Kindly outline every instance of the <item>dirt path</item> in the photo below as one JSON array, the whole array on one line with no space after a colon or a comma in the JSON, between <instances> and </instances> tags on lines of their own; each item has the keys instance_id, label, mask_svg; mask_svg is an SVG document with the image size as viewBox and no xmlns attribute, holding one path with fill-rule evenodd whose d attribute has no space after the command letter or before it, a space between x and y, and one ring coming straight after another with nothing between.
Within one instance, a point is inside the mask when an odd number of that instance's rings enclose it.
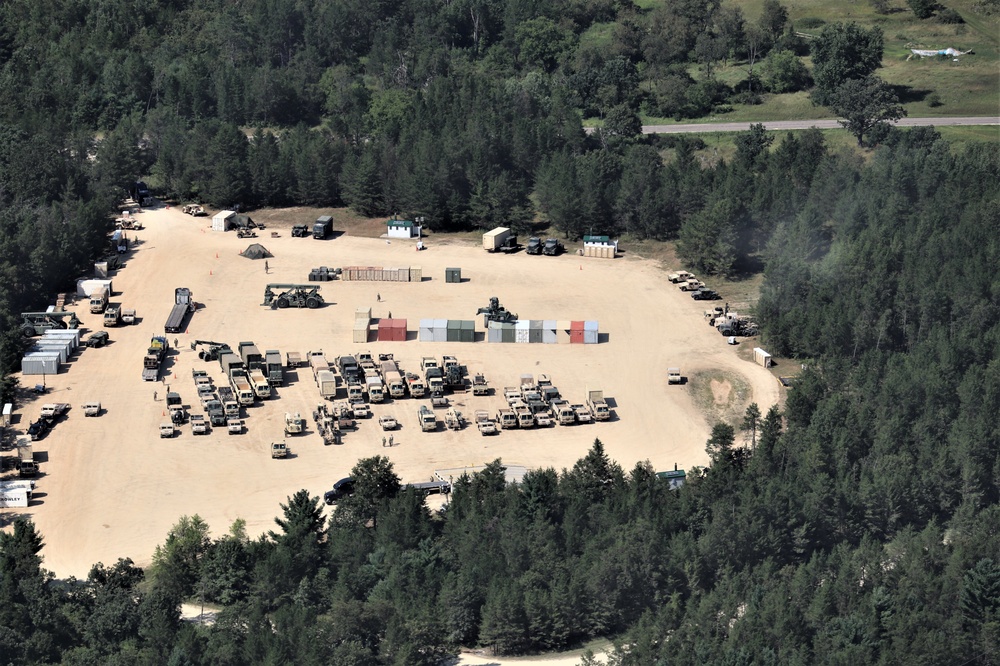
<instances>
[{"instance_id":1,"label":"dirt path","mask_svg":"<svg viewBox=\"0 0 1000 666\"><path fill-rule=\"evenodd\" d=\"M210 218L188 218L174 208L144 211L135 254L114 279L115 301L138 310L139 325L110 330L113 343L105 349L83 350L61 375L47 378L51 400L72 402L75 410L35 447L49 455L37 484L41 498L28 509L45 538L44 565L60 576L85 576L92 564L127 557L144 566L180 515L200 514L218 536L237 518L245 518L251 536L273 529L280 502L302 487L319 496L363 457L388 454L404 482L428 480L435 469L482 464L496 458L530 467L568 467L584 455L597 436L626 471L647 458L659 470L706 464L705 444L710 428L690 396L693 386L666 386L665 367L679 365L687 376L710 368L741 375L764 412L779 399L779 386L768 372L745 360L704 322L703 307L671 285L655 262L635 259L601 260L576 257L492 256L473 244L430 238L427 251L417 253L412 243L345 236L327 241L293 238L284 230L273 240L266 231L257 240L274 252L266 275L263 262L237 256L251 241L210 230ZM373 419L345 437L343 446L324 447L315 430L287 440L294 456L286 460L270 460L269 442L283 438L282 419L286 410L309 415L320 400L309 370L300 370L273 400L249 408L246 434L232 437L221 431L196 438L186 426L178 438L160 440L156 427L164 418L166 384L200 413L190 370L206 368L219 386L223 380L218 364L201 362L188 345L192 340L255 341L260 350L324 350L328 357L361 351L392 352L405 370L417 370L422 355L455 354L471 373L483 371L494 388L516 384L520 373L547 373L570 402L583 402L588 385L602 387L618 418L608 423L505 433L484 439L472 427L460 432L421 433L416 425L416 400L402 400L375 407L375 416L390 412L403 423L392 449L381 447L381 433ZM598 319L605 342L597 345L489 344L399 342L356 345L351 342L355 307L374 307L374 317L407 318L412 336L421 318L475 319L476 309L494 295L524 319ZM328 305L320 310L272 311L259 306L266 282L305 282L310 267L323 265L423 266L424 283L322 282ZM179 339L163 383L141 382L142 358L151 336L161 334L177 286L190 286L200 307ZM498 409L503 396L476 397L456 396L457 407L470 417L476 408ZM100 418L84 418L78 406L89 399L101 400L107 411ZM461 266L466 283L445 284L444 270ZM100 330L99 318L74 306L87 328ZM23 423L36 417L40 404L27 405Z\"/></svg>"}]
</instances>

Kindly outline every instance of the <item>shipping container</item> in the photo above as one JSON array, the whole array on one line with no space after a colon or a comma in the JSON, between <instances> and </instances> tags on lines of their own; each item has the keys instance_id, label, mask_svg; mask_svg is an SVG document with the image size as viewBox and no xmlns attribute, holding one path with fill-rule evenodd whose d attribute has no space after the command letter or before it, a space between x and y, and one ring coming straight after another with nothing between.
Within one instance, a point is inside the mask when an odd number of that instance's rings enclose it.
<instances>
[{"instance_id":1,"label":"shipping container","mask_svg":"<svg viewBox=\"0 0 1000 666\"><path fill-rule=\"evenodd\" d=\"M598 331L591 331L585 330L583 333L583 344L598 344Z\"/></svg>"},{"instance_id":2,"label":"shipping container","mask_svg":"<svg viewBox=\"0 0 1000 666\"><path fill-rule=\"evenodd\" d=\"M435 319L433 329L434 333L433 340L436 342L446 342L447 340L448 320L444 319Z\"/></svg>"},{"instance_id":3,"label":"shipping container","mask_svg":"<svg viewBox=\"0 0 1000 666\"><path fill-rule=\"evenodd\" d=\"M57 354L59 358L60 363L64 363L68 360L70 353L65 344L60 344L56 342L46 343L39 342L34 344L28 351L27 353L42 353Z\"/></svg>"},{"instance_id":4,"label":"shipping container","mask_svg":"<svg viewBox=\"0 0 1000 666\"><path fill-rule=\"evenodd\" d=\"M409 270L409 282L422 282L422 267L418 266L411 266Z\"/></svg>"},{"instance_id":5,"label":"shipping container","mask_svg":"<svg viewBox=\"0 0 1000 666\"><path fill-rule=\"evenodd\" d=\"M394 319L392 329L393 341L407 341L407 319Z\"/></svg>"},{"instance_id":6,"label":"shipping container","mask_svg":"<svg viewBox=\"0 0 1000 666\"><path fill-rule=\"evenodd\" d=\"M369 308L357 308L355 315L355 320L362 320L367 321L372 318L372 310L369 306Z\"/></svg>"},{"instance_id":7,"label":"shipping container","mask_svg":"<svg viewBox=\"0 0 1000 666\"><path fill-rule=\"evenodd\" d=\"M377 340L381 342L392 341L391 326L391 320L385 319L380 319L378 323L377 332Z\"/></svg>"},{"instance_id":8,"label":"shipping container","mask_svg":"<svg viewBox=\"0 0 1000 666\"><path fill-rule=\"evenodd\" d=\"M530 320L519 320L514 323L515 333L515 342L520 343L528 343L530 340Z\"/></svg>"},{"instance_id":9,"label":"shipping container","mask_svg":"<svg viewBox=\"0 0 1000 666\"><path fill-rule=\"evenodd\" d=\"M585 321L570 321L570 330L572 331L576 330L583 331L585 326Z\"/></svg>"},{"instance_id":10,"label":"shipping container","mask_svg":"<svg viewBox=\"0 0 1000 666\"><path fill-rule=\"evenodd\" d=\"M472 320L462 320L461 333L461 342L475 342L475 322Z\"/></svg>"},{"instance_id":11,"label":"shipping container","mask_svg":"<svg viewBox=\"0 0 1000 666\"><path fill-rule=\"evenodd\" d=\"M542 328L542 342L548 344L553 344L557 343L557 321L553 320L544 320Z\"/></svg>"},{"instance_id":12,"label":"shipping container","mask_svg":"<svg viewBox=\"0 0 1000 666\"><path fill-rule=\"evenodd\" d=\"M570 332L571 322L567 320L559 320L557 322L556 335L558 344L570 344Z\"/></svg>"},{"instance_id":13,"label":"shipping container","mask_svg":"<svg viewBox=\"0 0 1000 666\"><path fill-rule=\"evenodd\" d=\"M447 283L461 283L461 268L445 268L445 279Z\"/></svg>"},{"instance_id":14,"label":"shipping container","mask_svg":"<svg viewBox=\"0 0 1000 666\"><path fill-rule=\"evenodd\" d=\"M502 326L501 322L492 321L488 322L486 340L490 343L500 343L503 341L502 336Z\"/></svg>"},{"instance_id":15,"label":"shipping container","mask_svg":"<svg viewBox=\"0 0 1000 666\"><path fill-rule=\"evenodd\" d=\"M529 343L543 343L543 320L530 320L529 331Z\"/></svg>"},{"instance_id":16,"label":"shipping container","mask_svg":"<svg viewBox=\"0 0 1000 666\"><path fill-rule=\"evenodd\" d=\"M58 374L60 366L59 355L46 352L35 352L26 354L22 357L21 371L23 375L53 375Z\"/></svg>"},{"instance_id":17,"label":"shipping container","mask_svg":"<svg viewBox=\"0 0 1000 666\"><path fill-rule=\"evenodd\" d=\"M418 340L421 342L434 342L434 320L430 319L419 319Z\"/></svg>"},{"instance_id":18,"label":"shipping container","mask_svg":"<svg viewBox=\"0 0 1000 666\"><path fill-rule=\"evenodd\" d=\"M502 342L507 343L514 343L516 339L516 335L515 324L512 322L505 322L501 324L502 326Z\"/></svg>"},{"instance_id":19,"label":"shipping container","mask_svg":"<svg viewBox=\"0 0 1000 666\"><path fill-rule=\"evenodd\" d=\"M370 328L370 322L358 320L355 324L353 331L353 343L360 344L367 343L369 338Z\"/></svg>"},{"instance_id":20,"label":"shipping container","mask_svg":"<svg viewBox=\"0 0 1000 666\"><path fill-rule=\"evenodd\" d=\"M584 344L584 335L585 331L581 329L574 329L570 328L570 344Z\"/></svg>"},{"instance_id":21,"label":"shipping container","mask_svg":"<svg viewBox=\"0 0 1000 666\"><path fill-rule=\"evenodd\" d=\"M448 320L446 338L447 342L460 342L461 334L461 320Z\"/></svg>"},{"instance_id":22,"label":"shipping container","mask_svg":"<svg viewBox=\"0 0 1000 666\"><path fill-rule=\"evenodd\" d=\"M49 329L43 334L42 339L47 340L53 339L58 340L69 340L72 344L72 349L78 347L80 343L81 332L80 329L65 329L61 330L53 329Z\"/></svg>"}]
</instances>

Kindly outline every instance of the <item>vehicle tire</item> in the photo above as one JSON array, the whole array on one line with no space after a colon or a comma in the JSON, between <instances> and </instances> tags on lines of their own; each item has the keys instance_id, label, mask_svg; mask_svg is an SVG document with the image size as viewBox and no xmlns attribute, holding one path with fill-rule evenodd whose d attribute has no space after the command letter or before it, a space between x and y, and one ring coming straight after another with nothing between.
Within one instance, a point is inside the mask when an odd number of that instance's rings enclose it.
<instances>
[{"instance_id":1,"label":"vehicle tire","mask_svg":"<svg viewBox=\"0 0 1000 666\"><path fill-rule=\"evenodd\" d=\"M288 307L289 306L289 302L286 298L282 297L277 300L277 306L279 309L283 309Z\"/></svg>"},{"instance_id":2,"label":"vehicle tire","mask_svg":"<svg viewBox=\"0 0 1000 666\"><path fill-rule=\"evenodd\" d=\"M26 337L33 337L35 334L35 330L33 326L23 326L22 329L22 334Z\"/></svg>"},{"instance_id":3,"label":"vehicle tire","mask_svg":"<svg viewBox=\"0 0 1000 666\"><path fill-rule=\"evenodd\" d=\"M314 298L308 298L306 301L307 308L312 309L316 309L319 305L319 301Z\"/></svg>"}]
</instances>

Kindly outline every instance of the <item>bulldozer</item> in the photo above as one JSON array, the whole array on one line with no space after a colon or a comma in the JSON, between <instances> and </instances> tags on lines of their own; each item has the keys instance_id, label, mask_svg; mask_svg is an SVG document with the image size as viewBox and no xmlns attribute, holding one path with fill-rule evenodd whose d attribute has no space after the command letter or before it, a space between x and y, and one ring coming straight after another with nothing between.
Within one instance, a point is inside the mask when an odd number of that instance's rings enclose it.
<instances>
[{"instance_id":1,"label":"bulldozer","mask_svg":"<svg viewBox=\"0 0 1000 666\"><path fill-rule=\"evenodd\" d=\"M281 309L292 307L315 309L323 305L325 301L319 293L320 286L309 285L287 284L272 283L267 285L265 290L264 299L262 306Z\"/></svg>"},{"instance_id":2,"label":"bulldozer","mask_svg":"<svg viewBox=\"0 0 1000 666\"><path fill-rule=\"evenodd\" d=\"M81 323L74 312L62 312L29 312L21 313L22 318L21 331L26 338L41 334L47 329L77 329Z\"/></svg>"},{"instance_id":3,"label":"bulldozer","mask_svg":"<svg viewBox=\"0 0 1000 666\"><path fill-rule=\"evenodd\" d=\"M190 343L191 350L195 350L200 346L204 347L198 351L198 358L204 361L213 361L218 360L221 355L227 353L234 353L229 344L213 341L195 340Z\"/></svg>"},{"instance_id":4,"label":"bulldozer","mask_svg":"<svg viewBox=\"0 0 1000 666\"><path fill-rule=\"evenodd\" d=\"M487 325L489 321L505 322L512 322L517 320L517 315L509 311L500 304L498 297L490 297L490 303L488 307L482 307L477 310L477 314L484 314L484 321Z\"/></svg>"}]
</instances>

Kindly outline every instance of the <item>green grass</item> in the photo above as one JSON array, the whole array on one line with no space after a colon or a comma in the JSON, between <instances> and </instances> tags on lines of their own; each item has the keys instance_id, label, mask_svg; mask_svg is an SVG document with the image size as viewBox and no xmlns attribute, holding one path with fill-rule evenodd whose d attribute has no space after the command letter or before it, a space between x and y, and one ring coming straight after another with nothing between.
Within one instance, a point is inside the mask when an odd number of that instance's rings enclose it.
<instances>
[{"instance_id":1,"label":"green grass","mask_svg":"<svg viewBox=\"0 0 1000 666\"><path fill-rule=\"evenodd\" d=\"M612 42L615 23L607 22L605 23L596 23L592 25L585 32L581 34L579 47L580 49L599 48L605 48L610 46Z\"/></svg>"}]
</instances>

